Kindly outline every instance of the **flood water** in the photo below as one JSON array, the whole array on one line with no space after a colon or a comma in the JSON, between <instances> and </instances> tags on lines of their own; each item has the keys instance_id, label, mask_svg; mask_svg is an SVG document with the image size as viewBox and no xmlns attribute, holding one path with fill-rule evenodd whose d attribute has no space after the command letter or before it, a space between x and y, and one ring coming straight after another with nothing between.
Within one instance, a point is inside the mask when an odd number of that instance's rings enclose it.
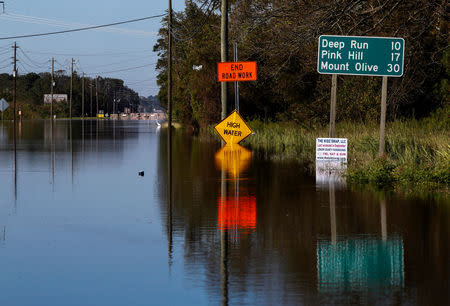
<instances>
[{"instance_id":1,"label":"flood water","mask_svg":"<svg viewBox=\"0 0 450 306\"><path fill-rule=\"evenodd\" d=\"M220 151L221 142L196 138L179 131L173 135L172 160L169 164L167 132L148 121L70 121L57 120L52 131L50 121L24 121L17 126L17 152L14 158L11 122L5 122L0 128L0 305L223 305L400 304L449 305L450 202L445 196L402 196L391 193L350 188L343 182L308 174L300 164L267 161L262 155L245 149Z\"/></svg>"}]
</instances>

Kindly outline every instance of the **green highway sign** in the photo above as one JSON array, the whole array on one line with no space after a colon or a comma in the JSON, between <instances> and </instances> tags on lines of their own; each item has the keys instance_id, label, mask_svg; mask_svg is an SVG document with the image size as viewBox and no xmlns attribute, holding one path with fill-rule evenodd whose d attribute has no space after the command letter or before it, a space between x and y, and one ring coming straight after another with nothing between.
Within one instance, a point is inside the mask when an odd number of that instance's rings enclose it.
<instances>
[{"instance_id":1,"label":"green highway sign","mask_svg":"<svg viewBox=\"0 0 450 306\"><path fill-rule=\"evenodd\" d=\"M404 49L405 43L403 38L373 37L323 35L319 37L318 54L318 64L317 69L320 74L341 74L356 75L379 76L399 77L403 75L404 59Z\"/></svg>"}]
</instances>

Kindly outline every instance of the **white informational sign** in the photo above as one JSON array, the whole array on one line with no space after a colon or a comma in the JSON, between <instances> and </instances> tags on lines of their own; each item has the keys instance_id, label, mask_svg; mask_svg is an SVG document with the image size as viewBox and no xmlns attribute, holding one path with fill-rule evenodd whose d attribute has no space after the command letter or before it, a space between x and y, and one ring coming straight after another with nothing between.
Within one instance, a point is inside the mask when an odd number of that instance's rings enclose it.
<instances>
[{"instance_id":1,"label":"white informational sign","mask_svg":"<svg viewBox=\"0 0 450 306\"><path fill-rule=\"evenodd\" d=\"M53 102L56 103L66 101L68 101L68 95L66 94L53 94ZM44 97L44 104L51 104L51 101L52 99L50 94L45 94Z\"/></svg>"},{"instance_id":2,"label":"white informational sign","mask_svg":"<svg viewBox=\"0 0 450 306\"><path fill-rule=\"evenodd\" d=\"M335 188L345 187L346 184L344 175L347 169L347 138L316 138L316 185L320 188L328 189L330 184L333 184Z\"/></svg>"},{"instance_id":3,"label":"white informational sign","mask_svg":"<svg viewBox=\"0 0 450 306\"><path fill-rule=\"evenodd\" d=\"M330 162L347 163L347 138L316 138L316 162Z\"/></svg>"}]
</instances>

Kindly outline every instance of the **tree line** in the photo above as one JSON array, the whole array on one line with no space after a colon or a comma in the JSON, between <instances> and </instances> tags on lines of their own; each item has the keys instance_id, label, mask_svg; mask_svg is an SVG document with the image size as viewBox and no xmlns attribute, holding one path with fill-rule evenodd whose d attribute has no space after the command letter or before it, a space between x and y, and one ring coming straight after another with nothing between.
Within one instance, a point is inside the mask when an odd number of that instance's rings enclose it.
<instances>
[{"instance_id":1,"label":"tree line","mask_svg":"<svg viewBox=\"0 0 450 306\"><path fill-rule=\"evenodd\" d=\"M241 112L248 118L279 121L289 121L310 125L328 123L331 76L317 74L317 44L320 35L376 36L381 37L401 37L405 39L404 75L399 78L389 78L388 93L388 116L390 120L414 117L421 117L449 104L449 50L447 4L446 0L412 0L408 1L388 0L335 0L315 1L283 0L243 0L230 2L229 29L230 44L237 43L240 61L258 61L258 82L240 82ZM217 63L220 59L220 1L211 0L201 1L187 0L185 10L174 14L173 33L174 41L173 70L174 80L173 85L174 115L179 121L196 126L205 126L220 120L220 85L217 81ZM348 120L362 122L378 120L380 111L381 77L345 76L338 77L337 121ZM153 50L159 54L158 68L159 100L164 104L167 100L167 52L168 42L167 19L165 19L159 32L159 38ZM229 86L229 101L233 96L233 86ZM192 68L201 65L201 70Z\"/></svg>"},{"instance_id":2,"label":"tree line","mask_svg":"<svg viewBox=\"0 0 450 306\"><path fill-rule=\"evenodd\" d=\"M97 77L99 78L84 77L84 115L89 117L97 115L97 98L98 100L98 109L110 114L123 112L126 108L130 108L132 112L138 110L140 103L140 96L133 90L124 85L124 81L120 79ZM23 75L18 75L16 82L17 86L16 97L19 109L28 110L23 112L25 118L48 118L50 115L50 105L44 105L44 95L51 93L51 74L46 72L44 73L30 73ZM82 87L83 77L74 71L73 78L72 101L72 115L75 117L82 117L82 112L83 91ZM61 71L56 71L54 75L54 83L53 94L67 94L68 99L70 99L70 92L71 76L65 74ZM13 99L13 76L9 74L0 74L0 98L3 98L11 104ZM59 117L68 117L70 112L69 109L69 101L63 102L54 102L54 113ZM12 117L11 106L5 113L5 119Z\"/></svg>"}]
</instances>

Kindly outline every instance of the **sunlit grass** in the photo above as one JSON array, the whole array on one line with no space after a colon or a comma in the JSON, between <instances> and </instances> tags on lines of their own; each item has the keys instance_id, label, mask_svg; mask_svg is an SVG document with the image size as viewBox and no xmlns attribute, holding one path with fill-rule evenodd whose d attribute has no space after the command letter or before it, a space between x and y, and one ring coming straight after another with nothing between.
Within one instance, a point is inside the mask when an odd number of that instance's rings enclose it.
<instances>
[{"instance_id":1,"label":"sunlit grass","mask_svg":"<svg viewBox=\"0 0 450 306\"><path fill-rule=\"evenodd\" d=\"M448 189L450 185L450 126L448 117L445 113L437 119L398 121L387 123L386 136L386 158L379 159L379 125L372 123L367 124L355 123L339 123L336 128L336 137L343 138L348 138L348 180L357 183L371 183L382 186L387 185L434 185ZM264 123L260 121L250 121L249 124L255 133L242 143L251 148L257 153L263 154L270 159L283 160L295 160L307 165L309 169L314 169L315 157L315 143L317 137L328 137L328 131L327 127L307 128L290 123Z\"/></svg>"}]
</instances>

